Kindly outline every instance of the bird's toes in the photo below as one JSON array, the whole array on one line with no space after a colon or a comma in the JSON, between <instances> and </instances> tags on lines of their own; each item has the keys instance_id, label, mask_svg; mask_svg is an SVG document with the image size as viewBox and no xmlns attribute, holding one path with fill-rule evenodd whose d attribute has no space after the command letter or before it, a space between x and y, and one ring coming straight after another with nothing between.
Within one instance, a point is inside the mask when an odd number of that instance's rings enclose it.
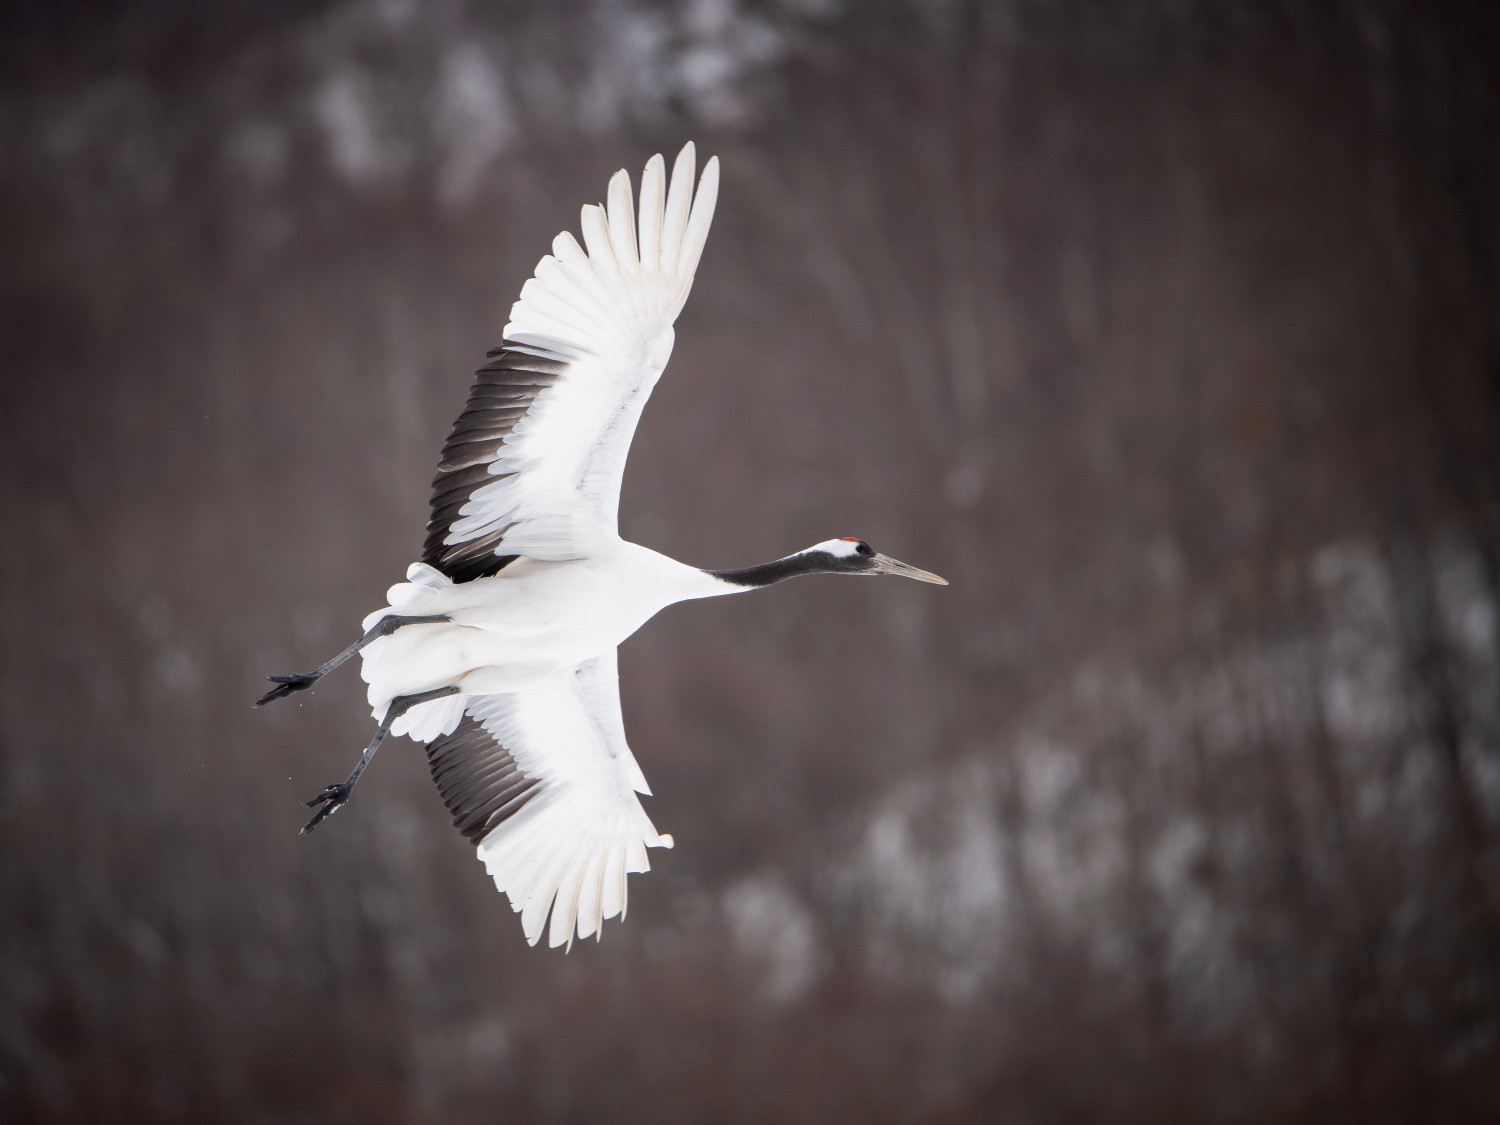
<instances>
[{"instance_id":1,"label":"bird's toes","mask_svg":"<svg viewBox=\"0 0 1500 1125\"><path fill-rule=\"evenodd\" d=\"M312 808L322 805L313 817L302 829L300 834L307 834L325 819L333 814L347 802L350 794L350 787L343 783L328 785L321 794L303 803L305 807Z\"/></svg>"},{"instance_id":2,"label":"bird's toes","mask_svg":"<svg viewBox=\"0 0 1500 1125\"><path fill-rule=\"evenodd\" d=\"M287 676L267 676L266 679L278 685L270 691L252 706L258 708L278 699L284 698L309 687L319 678L312 674L294 674Z\"/></svg>"},{"instance_id":3,"label":"bird's toes","mask_svg":"<svg viewBox=\"0 0 1500 1125\"><path fill-rule=\"evenodd\" d=\"M348 800L350 788L346 783L336 783L329 785L318 795L304 802L304 807L313 808L330 801L340 805Z\"/></svg>"}]
</instances>

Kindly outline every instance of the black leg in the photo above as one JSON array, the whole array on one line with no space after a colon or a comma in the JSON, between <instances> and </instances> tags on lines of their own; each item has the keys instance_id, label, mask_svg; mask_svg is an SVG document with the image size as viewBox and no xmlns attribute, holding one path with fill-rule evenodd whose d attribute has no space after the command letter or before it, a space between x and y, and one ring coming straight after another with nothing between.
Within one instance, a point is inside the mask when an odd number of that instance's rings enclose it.
<instances>
[{"instance_id":1,"label":"black leg","mask_svg":"<svg viewBox=\"0 0 1500 1125\"><path fill-rule=\"evenodd\" d=\"M300 832L305 834L311 831L323 820L334 813L348 801L354 787L388 733L393 722L411 708L425 702L459 693L461 689L456 684L408 696L399 696L393 699L372 741L365 750L351 774L344 782L327 786L322 793L304 803L308 809L323 805L316 814Z\"/></svg>"},{"instance_id":2,"label":"black leg","mask_svg":"<svg viewBox=\"0 0 1500 1125\"><path fill-rule=\"evenodd\" d=\"M278 699L284 698L309 687L326 674L339 666L375 640L388 636L404 625L447 622L452 620L445 615L430 616L387 616L378 622L357 641L313 672L286 676L266 676L267 679L279 685L256 702L253 707L258 708Z\"/></svg>"}]
</instances>

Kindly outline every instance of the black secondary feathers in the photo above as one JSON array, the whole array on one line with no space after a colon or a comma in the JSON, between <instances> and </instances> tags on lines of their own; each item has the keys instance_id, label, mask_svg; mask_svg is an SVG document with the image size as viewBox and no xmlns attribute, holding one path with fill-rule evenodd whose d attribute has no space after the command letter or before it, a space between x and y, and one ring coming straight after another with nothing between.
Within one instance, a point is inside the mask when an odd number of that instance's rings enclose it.
<instances>
[{"instance_id":1,"label":"black secondary feathers","mask_svg":"<svg viewBox=\"0 0 1500 1125\"><path fill-rule=\"evenodd\" d=\"M421 560L459 583L494 574L518 556L494 553L508 527L500 528L463 543L446 543L451 527L476 490L498 479L487 470L516 424L530 409L539 394L555 383L566 371L569 363L564 355L540 346L508 342L502 348L490 349L488 363L479 368L464 411L460 414L445 445L433 485L430 522Z\"/></svg>"},{"instance_id":2,"label":"black secondary feathers","mask_svg":"<svg viewBox=\"0 0 1500 1125\"><path fill-rule=\"evenodd\" d=\"M472 843L477 844L494 828L516 812L537 794L538 779L524 777L509 753L473 718L466 715L452 734L438 738L427 746L430 770L444 802L454 818L453 823Z\"/></svg>"}]
</instances>

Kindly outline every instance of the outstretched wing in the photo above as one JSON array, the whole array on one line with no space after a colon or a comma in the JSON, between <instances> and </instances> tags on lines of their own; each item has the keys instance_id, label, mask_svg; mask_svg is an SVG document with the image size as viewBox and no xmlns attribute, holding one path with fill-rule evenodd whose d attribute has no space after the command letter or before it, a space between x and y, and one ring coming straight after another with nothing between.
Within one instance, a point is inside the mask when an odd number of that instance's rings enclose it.
<instances>
[{"instance_id":1,"label":"outstretched wing","mask_svg":"<svg viewBox=\"0 0 1500 1125\"><path fill-rule=\"evenodd\" d=\"M445 446L433 490L432 513L422 560L459 582L494 573L518 554L551 561L587 557L617 536L618 497L626 457L642 409L671 354L674 323L687 298L712 219L718 184L718 159L710 158L693 199L694 147L689 142L675 162L669 191L660 154L649 160L642 176L639 225L635 219L629 175L622 170L610 180L607 206L584 206L581 223L587 253L567 231L559 235L512 309L502 348L492 351Z\"/></svg>"},{"instance_id":2,"label":"outstretched wing","mask_svg":"<svg viewBox=\"0 0 1500 1125\"><path fill-rule=\"evenodd\" d=\"M615 650L520 692L469 697L466 717L453 734L437 739L427 747L432 775L457 827L478 846L478 855L521 918L527 942L536 945L551 910L550 946L597 934L604 920L626 912L628 873L649 871L646 847L672 847L672 837L657 834L636 794L650 792L626 742L620 713Z\"/></svg>"}]
</instances>

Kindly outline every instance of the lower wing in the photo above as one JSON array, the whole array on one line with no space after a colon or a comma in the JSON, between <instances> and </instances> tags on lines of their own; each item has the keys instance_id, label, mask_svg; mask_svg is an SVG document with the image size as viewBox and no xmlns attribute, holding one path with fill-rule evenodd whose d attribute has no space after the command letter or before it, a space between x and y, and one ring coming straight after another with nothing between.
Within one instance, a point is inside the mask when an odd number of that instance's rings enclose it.
<instances>
[{"instance_id":1,"label":"lower wing","mask_svg":"<svg viewBox=\"0 0 1500 1125\"><path fill-rule=\"evenodd\" d=\"M625 740L620 716L615 651L611 651L517 693L468 696L465 718L454 731L427 746L431 772L457 827L478 846L479 857L521 917L527 942L535 946L551 911L550 947L598 934L604 920L626 913L628 873L649 871L646 847L672 847L672 838L656 833L636 794L649 791Z\"/></svg>"}]
</instances>

